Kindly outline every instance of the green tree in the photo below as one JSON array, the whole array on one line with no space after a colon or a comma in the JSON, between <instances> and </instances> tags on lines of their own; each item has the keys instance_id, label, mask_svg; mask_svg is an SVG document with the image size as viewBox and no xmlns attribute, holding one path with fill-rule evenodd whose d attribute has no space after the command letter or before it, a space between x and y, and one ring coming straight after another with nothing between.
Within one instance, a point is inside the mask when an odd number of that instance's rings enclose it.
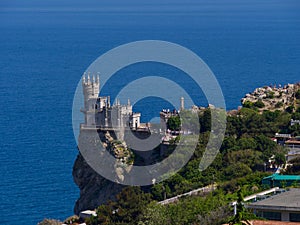
<instances>
[{"instance_id":1,"label":"green tree","mask_svg":"<svg viewBox=\"0 0 300 225\"><path fill-rule=\"evenodd\" d=\"M154 185L151 189L152 198L156 200L160 201L164 200L164 187L162 183L157 183L159 184Z\"/></svg>"},{"instance_id":2,"label":"green tree","mask_svg":"<svg viewBox=\"0 0 300 225\"><path fill-rule=\"evenodd\" d=\"M275 108L281 108L283 106L283 102L280 101L275 104Z\"/></svg>"},{"instance_id":3,"label":"green tree","mask_svg":"<svg viewBox=\"0 0 300 225\"><path fill-rule=\"evenodd\" d=\"M231 151L227 154L225 155L224 159L228 164L229 165L233 165L237 163L242 163L253 169L259 168L259 166L263 165L263 162L262 157L263 153L259 151L257 151L250 149L244 149L246 150Z\"/></svg>"},{"instance_id":4,"label":"green tree","mask_svg":"<svg viewBox=\"0 0 300 225\"><path fill-rule=\"evenodd\" d=\"M199 116L201 132L206 132L211 130L211 110L210 108L206 108L203 113L203 114Z\"/></svg>"},{"instance_id":5,"label":"green tree","mask_svg":"<svg viewBox=\"0 0 300 225\"><path fill-rule=\"evenodd\" d=\"M300 125L298 124L296 124L292 126L289 126L287 130L288 130L288 133L292 134L294 136L299 136L300 134Z\"/></svg>"},{"instance_id":6,"label":"green tree","mask_svg":"<svg viewBox=\"0 0 300 225\"><path fill-rule=\"evenodd\" d=\"M229 151L229 150L234 148L236 144L236 140L233 136L229 136L224 138L220 151L221 149L221 152Z\"/></svg>"},{"instance_id":7,"label":"green tree","mask_svg":"<svg viewBox=\"0 0 300 225\"><path fill-rule=\"evenodd\" d=\"M257 145L257 150L263 152L263 158L266 162L273 153L276 148L277 150L277 144L269 138L264 135L261 134L255 137L255 138Z\"/></svg>"},{"instance_id":8,"label":"green tree","mask_svg":"<svg viewBox=\"0 0 300 225\"><path fill-rule=\"evenodd\" d=\"M229 165L224 171L224 175L225 175L227 179L233 179L238 177L242 177L246 175L251 173L252 171L250 167L245 164L239 162L239 163Z\"/></svg>"},{"instance_id":9,"label":"green tree","mask_svg":"<svg viewBox=\"0 0 300 225\"><path fill-rule=\"evenodd\" d=\"M295 94L295 98L298 99L300 99L300 89L298 89Z\"/></svg>"},{"instance_id":10,"label":"green tree","mask_svg":"<svg viewBox=\"0 0 300 225\"><path fill-rule=\"evenodd\" d=\"M241 105L245 108L253 108L254 104L254 103L248 100L247 100Z\"/></svg>"},{"instance_id":11,"label":"green tree","mask_svg":"<svg viewBox=\"0 0 300 225\"><path fill-rule=\"evenodd\" d=\"M254 107L261 108L265 107L265 104L261 101L263 100L257 100L253 105Z\"/></svg>"},{"instance_id":12,"label":"green tree","mask_svg":"<svg viewBox=\"0 0 300 225\"><path fill-rule=\"evenodd\" d=\"M242 190L240 189L237 194L238 194L238 196L236 208L237 209L236 214L233 219L228 223L231 225L241 225L245 224L246 225L250 225L251 223L249 221L249 215L246 211L243 204L244 199L243 196Z\"/></svg>"},{"instance_id":13,"label":"green tree","mask_svg":"<svg viewBox=\"0 0 300 225\"><path fill-rule=\"evenodd\" d=\"M228 203L223 192L215 192L214 195L200 196L188 197L182 198L175 204L171 204L163 206L153 203L149 204L143 213L143 216L140 220L139 225L161 225L170 224L174 225L191 224L212 225L216 225L220 224L224 222L224 218L228 217L230 214L229 208L227 207Z\"/></svg>"},{"instance_id":14,"label":"green tree","mask_svg":"<svg viewBox=\"0 0 300 225\"><path fill-rule=\"evenodd\" d=\"M240 149L256 149L257 145L257 144L254 138L241 138L237 141L237 145L236 147Z\"/></svg>"},{"instance_id":15,"label":"green tree","mask_svg":"<svg viewBox=\"0 0 300 225\"><path fill-rule=\"evenodd\" d=\"M272 98L274 98L275 92L271 91L270 91L266 94L266 98L274 99Z\"/></svg>"},{"instance_id":16,"label":"green tree","mask_svg":"<svg viewBox=\"0 0 300 225\"><path fill-rule=\"evenodd\" d=\"M228 116L227 118L226 135L236 138L237 137L241 137L243 133L243 125L241 117L235 116Z\"/></svg>"},{"instance_id":17,"label":"green tree","mask_svg":"<svg viewBox=\"0 0 300 225\"><path fill-rule=\"evenodd\" d=\"M125 187L116 197L116 202L109 202L108 204L99 206L97 210L97 218L90 218L87 222L88 225L104 224L108 225L117 224L131 224L129 225L137 224L140 217L143 211L150 201L150 195L146 194L141 191L140 187Z\"/></svg>"},{"instance_id":18,"label":"green tree","mask_svg":"<svg viewBox=\"0 0 300 225\"><path fill-rule=\"evenodd\" d=\"M96 213L97 211L97 216L95 217L91 217L85 221L89 225L99 225L97 224L109 225L113 224L113 214L115 209L113 207L114 203L113 202L109 202L108 205L102 205L97 208Z\"/></svg>"},{"instance_id":19,"label":"green tree","mask_svg":"<svg viewBox=\"0 0 300 225\"><path fill-rule=\"evenodd\" d=\"M292 118L295 120L300 120L300 112L296 112L292 114Z\"/></svg>"},{"instance_id":20,"label":"green tree","mask_svg":"<svg viewBox=\"0 0 300 225\"><path fill-rule=\"evenodd\" d=\"M263 115L263 116L267 122L275 122L279 115L280 115L280 111L279 110L273 111L265 110L267 111L264 111L262 115Z\"/></svg>"},{"instance_id":21,"label":"green tree","mask_svg":"<svg viewBox=\"0 0 300 225\"><path fill-rule=\"evenodd\" d=\"M282 112L278 117L276 120L276 125L281 133L287 133L288 131L287 129L290 124L291 116L291 114L286 112Z\"/></svg>"},{"instance_id":22,"label":"green tree","mask_svg":"<svg viewBox=\"0 0 300 225\"><path fill-rule=\"evenodd\" d=\"M180 130L181 125L181 121L179 116L172 116L168 119L167 124L167 128L173 131L177 131Z\"/></svg>"},{"instance_id":23,"label":"green tree","mask_svg":"<svg viewBox=\"0 0 300 225\"><path fill-rule=\"evenodd\" d=\"M170 221L169 220L167 212L167 207L165 206L160 205L155 202L152 202L147 206L143 212L142 217L141 216L139 223L138 221L138 225L162 225L169 224Z\"/></svg>"},{"instance_id":24,"label":"green tree","mask_svg":"<svg viewBox=\"0 0 300 225\"><path fill-rule=\"evenodd\" d=\"M285 154L281 153L277 153L276 152L275 157L274 159L276 164L279 165L285 164L286 162Z\"/></svg>"},{"instance_id":25,"label":"green tree","mask_svg":"<svg viewBox=\"0 0 300 225\"><path fill-rule=\"evenodd\" d=\"M116 196L117 200L115 206L115 213L113 218L114 222L117 222L126 224L136 224L137 220L146 206L150 201L150 197L149 194L147 194L143 193L139 187L127 187L119 194Z\"/></svg>"},{"instance_id":26,"label":"green tree","mask_svg":"<svg viewBox=\"0 0 300 225\"><path fill-rule=\"evenodd\" d=\"M241 116L241 121L242 125L241 130L242 135L241 136L244 134L248 136L255 136L259 133L265 133L270 131L267 129L266 128L268 127L265 120L264 120L263 116L256 111L252 109L244 108L242 108L239 113L240 118Z\"/></svg>"}]
</instances>

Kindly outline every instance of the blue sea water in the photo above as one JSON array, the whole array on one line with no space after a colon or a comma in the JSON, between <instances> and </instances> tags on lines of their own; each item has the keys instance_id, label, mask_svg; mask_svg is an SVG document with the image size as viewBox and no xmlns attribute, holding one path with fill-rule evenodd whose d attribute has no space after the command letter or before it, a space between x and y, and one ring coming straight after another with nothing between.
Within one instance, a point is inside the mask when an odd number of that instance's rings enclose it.
<instances>
[{"instance_id":1,"label":"blue sea water","mask_svg":"<svg viewBox=\"0 0 300 225\"><path fill-rule=\"evenodd\" d=\"M73 96L78 82L83 72L98 56L115 47L128 42L147 39L165 40L183 45L196 53L205 61L215 74L223 91L228 109L236 108L240 103L240 98L258 86L292 83L300 81L300 1L256 1L246 2L234 0L218 1L168 1L163 4L154 1L147 3L136 1L123 2L91 1L91 5L82 1L40 1L4 1L0 2L0 109L0 171L1 175L0 188L0 224L35 224L44 218L63 219L73 214L73 205L80 194L72 179L72 167L77 154L76 143L73 135L71 117ZM160 106L161 102L148 99L135 105L135 109L146 115L142 120L147 121ZM149 67L152 73L168 72L160 66ZM103 95L114 91L114 84L103 91ZM134 67L130 72L141 71L139 67ZM120 76L119 85L127 81ZM208 104L200 98L199 104ZM149 108L150 103L155 105Z\"/></svg>"}]
</instances>

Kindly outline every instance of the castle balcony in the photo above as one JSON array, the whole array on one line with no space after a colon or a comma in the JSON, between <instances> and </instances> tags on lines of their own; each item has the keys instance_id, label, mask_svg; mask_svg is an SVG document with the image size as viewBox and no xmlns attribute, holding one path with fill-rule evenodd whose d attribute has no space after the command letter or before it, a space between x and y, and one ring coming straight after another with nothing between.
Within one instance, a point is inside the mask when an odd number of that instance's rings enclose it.
<instances>
[{"instance_id":1,"label":"castle balcony","mask_svg":"<svg viewBox=\"0 0 300 225\"><path fill-rule=\"evenodd\" d=\"M104 110L100 108L98 109L92 109L86 110L85 108L81 108L80 111L84 113L93 113L93 114L102 112Z\"/></svg>"},{"instance_id":2,"label":"castle balcony","mask_svg":"<svg viewBox=\"0 0 300 225\"><path fill-rule=\"evenodd\" d=\"M80 126L80 130L91 130L100 129L101 127L102 126L94 125L87 125L83 123L81 123Z\"/></svg>"},{"instance_id":3,"label":"castle balcony","mask_svg":"<svg viewBox=\"0 0 300 225\"><path fill-rule=\"evenodd\" d=\"M146 127L140 127L136 128L132 128L132 130L134 130L138 132L150 132L150 128Z\"/></svg>"},{"instance_id":4,"label":"castle balcony","mask_svg":"<svg viewBox=\"0 0 300 225\"><path fill-rule=\"evenodd\" d=\"M90 130L105 131L117 131L123 129L124 129L124 127L109 127L97 125L87 125L83 123L81 123L80 126L80 130ZM129 129L127 128L125 126L125 129Z\"/></svg>"}]
</instances>

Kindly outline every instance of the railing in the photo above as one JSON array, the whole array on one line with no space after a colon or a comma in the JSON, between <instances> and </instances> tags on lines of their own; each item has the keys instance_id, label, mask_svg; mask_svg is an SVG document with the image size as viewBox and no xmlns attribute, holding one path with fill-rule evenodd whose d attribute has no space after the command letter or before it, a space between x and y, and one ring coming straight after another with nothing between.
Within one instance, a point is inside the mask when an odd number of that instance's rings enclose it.
<instances>
[{"instance_id":1,"label":"railing","mask_svg":"<svg viewBox=\"0 0 300 225\"><path fill-rule=\"evenodd\" d=\"M300 145L291 144L287 144L287 145L284 146L291 149L299 149L300 152Z\"/></svg>"},{"instance_id":2,"label":"railing","mask_svg":"<svg viewBox=\"0 0 300 225\"><path fill-rule=\"evenodd\" d=\"M199 194L200 193L207 193L213 191L217 186L215 183L214 185L210 185L205 187L199 188L183 194L181 194L171 198L163 200L163 201L158 202L158 204L163 205L164 205L168 204L173 203L179 200L179 198L186 196L190 196Z\"/></svg>"},{"instance_id":3,"label":"railing","mask_svg":"<svg viewBox=\"0 0 300 225\"><path fill-rule=\"evenodd\" d=\"M122 128L120 127L109 127L96 125L92 125L80 124L80 129L92 129L90 130L94 129L107 130L117 130Z\"/></svg>"},{"instance_id":4,"label":"railing","mask_svg":"<svg viewBox=\"0 0 300 225\"><path fill-rule=\"evenodd\" d=\"M245 202L253 199L257 200L255 199L259 196L261 196L266 195L272 193L277 193L275 192L279 190L279 187L273 187L275 188L269 189L265 191L260 192L246 197L244 199ZM237 204L236 200L235 202L232 202L232 205L236 205Z\"/></svg>"}]
</instances>

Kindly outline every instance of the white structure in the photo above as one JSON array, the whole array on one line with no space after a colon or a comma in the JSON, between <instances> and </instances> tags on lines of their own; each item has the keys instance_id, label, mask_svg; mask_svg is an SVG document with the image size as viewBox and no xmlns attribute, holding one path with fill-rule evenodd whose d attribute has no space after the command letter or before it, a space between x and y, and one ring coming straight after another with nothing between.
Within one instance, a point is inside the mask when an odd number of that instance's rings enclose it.
<instances>
[{"instance_id":1,"label":"white structure","mask_svg":"<svg viewBox=\"0 0 300 225\"><path fill-rule=\"evenodd\" d=\"M292 127L293 126L297 124L299 124L300 126L300 120L295 120L291 119L290 123Z\"/></svg>"},{"instance_id":2,"label":"white structure","mask_svg":"<svg viewBox=\"0 0 300 225\"><path fill-rule=\"evenodd\" d=\"M136 129L140 127L140 121L141 113L132 113L132 106L129 99L127 105L121 105L119 100L116 100L116 103L113 105L110 104L110 96L99 97L100 87L100 81L99 74L95 79L95 76L90 77L89 73L86 78L85 73L82 79L82 84L84 99L84 108L80 110L85 114L85 120L84 124L81 124L81 129L86 129L84 128L92 129L94 128L108 130L112 128L116 129L121 128L125 128Z\"/></svg>"},{"instance_id":3,"label":"white structure","mask_svg":"<svg viewBox=\"0 0 300 225\"><path fill-rule=\"evenodd\" d=\"M265 219L272 220L282 221L299 222L296 224L300 224L300 189L296 188L292 188L286 191L282 190L283 191L276 191L277 194L269 196L264 196L266 197L252 203L246 205L246 208L251 209L257 216L267 218Z\"/></svg>"},{"instance_id":4,"label":"white structure","mask_svg":"<svg viewBox=\"0 0 300 225\"><path fill-rule=\"evenodd\" d=\"M180 102L180 110L184 110L184 97L181 97Z\"/></svg>"},{"instance_id":5,"label":"white structure","mask_svg":"<svg viewBox=\"0 0 300 225\"><path fill-rule=\"evenodd\" d=\"M97 214L96 211L92 210L86 210L81 212L80 211L79 217L83 219L89 218L93 216L95 216L96 218Z\"/></svg>"}]
</instances>

